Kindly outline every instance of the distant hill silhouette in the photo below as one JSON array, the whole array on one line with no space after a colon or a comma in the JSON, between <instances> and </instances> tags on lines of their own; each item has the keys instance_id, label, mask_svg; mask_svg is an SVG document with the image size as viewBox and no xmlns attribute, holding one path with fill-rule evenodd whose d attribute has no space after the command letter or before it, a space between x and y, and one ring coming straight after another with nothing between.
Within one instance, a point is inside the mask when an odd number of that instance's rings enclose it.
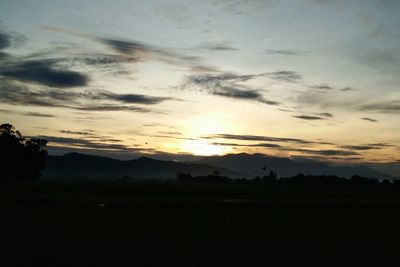
<instances>
[{"instance_id":1,"label":"distant hill silhouette","mask_svg":"<svg viewBox=\"0 0 400 267\"><path fill-rule=\"evenodd\" d=\"M242 153L240 154L230 154L222 156L215 156L205 157L197 162L199 163L212 165L218 167L225 168L237 172L246 173L253 176L259 176L261 177L267 175L270 170L276 172L279 177L289 177L294 176L300 173L314 175L336 175L340 177L350 178L355 175L366 177L373 177L381 179L392 179L393 177L385 173L377 171L371 168L364 166L348 167L350 166L333 166L326 163L314 161L301 162L286 158L280 157L273 157L260 154L250 154Z\"/></svg>"},{"instance_id":2,"label":"distant hill silhouette","mask_svg":"<svg viewBox=\"0 0 400 267\"><path fill-rule=\"evenodd\" d=\"M194 176L206 176L217 172L222 176L226 176L232 178L253 178L257 176L262 177L269 174L272 169L280 177L290 177L302 173L306 175L335 175L340 177L349 178L355 175L366 177L374 177L382 180L394 178L389 175L364 166L351 167L343 166L332 166L328 164L320 162L300 162L286 158L276 157L272 157L260 154L231 154L223 156L216 156L206 157L194 162L179 162L158 160L146 157L141 157L137 159L124 161L105 157L89 155L77 153L71 153L61 156L48 156L47 161L47 167L43 174L43 178L103 178L114 179L126 177L127 178L158 178L175 179L178 173L189 173Z\"/></svg>"},{"instance_id":3,"label":"distant hill silhouette","mask_svg":"<svg viewBox=\"0 0 400 267\"><path fill-rule=\"evenodd\" d=\"M121 178L125 176L128 178L168 178L175 179L177 173L181 172L190 173L194 175L207 175L217 171L223 175L231 177L238 177L243 176L243 174L212 166L200 163L188 163L169 161L164 161L143 157L133 160L125 161L113 159L105 157L88 155L77 153L70 153L62 156L48 156L47 161L47 167L44 172L43 177L48 178Z\"/></svg>"}]
</instances>

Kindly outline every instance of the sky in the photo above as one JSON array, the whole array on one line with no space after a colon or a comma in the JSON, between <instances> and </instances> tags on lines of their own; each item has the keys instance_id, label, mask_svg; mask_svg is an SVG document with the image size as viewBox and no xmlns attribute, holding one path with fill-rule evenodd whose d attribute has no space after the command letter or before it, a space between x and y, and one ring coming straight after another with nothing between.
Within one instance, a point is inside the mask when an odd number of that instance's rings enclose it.
<instances>
[{"instance_id":1,"label":"sky","mask_svg":"<svg viewBox=\"0 0 400 267\"><path fill-rule=\"evenodd\" d=\"M117 0L113 1L99 0L76 1L72 0L0 0L0 123L11 123L26 136L37 136L47 139L50 154L62 154L72 150L127 159L143 154L174 159L187 159L194 155L222 155L230 153L260 153L302 160L322 160L334 163L382 165L400 171L400 0L301 0L295 1L259 0L147 1Z\"/></svg>"}]
</instances>

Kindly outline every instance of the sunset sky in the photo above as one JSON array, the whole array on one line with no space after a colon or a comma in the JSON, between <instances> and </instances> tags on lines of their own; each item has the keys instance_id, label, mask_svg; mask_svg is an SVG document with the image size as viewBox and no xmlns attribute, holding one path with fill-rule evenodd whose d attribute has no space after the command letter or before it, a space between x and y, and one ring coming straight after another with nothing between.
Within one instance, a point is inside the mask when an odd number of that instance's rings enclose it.
<instances>
[{"instance_id":1,"label":"sunset sky","mask_svg":"<svg viewBox=\"0 0 400 267\"><path fill-rule=\"evenodd\" d=\"M40 136L48 140L50 154L78 151L127 159L143 154L155 155L178 159L185 156L236 153L257 153L303 159L316 159L342 163L383 163L398 167L400 160L400 1L394 0L300 0L296 1L258 0L231 1L227 0L180 1L32 0L0 0L0 123L11 123L26 136Z\"/></svg>"}]
</instances>

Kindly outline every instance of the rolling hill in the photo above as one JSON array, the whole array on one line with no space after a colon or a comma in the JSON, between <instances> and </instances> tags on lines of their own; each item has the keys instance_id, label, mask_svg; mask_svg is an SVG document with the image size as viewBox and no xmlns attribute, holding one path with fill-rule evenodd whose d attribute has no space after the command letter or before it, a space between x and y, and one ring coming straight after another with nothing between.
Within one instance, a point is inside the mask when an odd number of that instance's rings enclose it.
<instances>
[{"instance_id":1,"label":"rolling hill","mask_svg":"<svg viewBox=\"0 0 400 267\"><path fill-rule=\"evenodd\" d=\"M246 173L252 176L264 176L268 174L271 169L280 177L287 177L296 175L300 173L315 175L336 175L340 177L349 178L354 175L357 175L365 177L374 177L380 179L392 179L393 177L387 174L365 166L335 166L325 163L317 161L311 161L303 162L281 157L275 157L259 154L249 154L243 153L239 154L230 154L222 156L215 156L205 157L196 162L203 164L208 164L214 166L231 170L237 172Z\"/></svg>"},{"instance_id":2,"label":"rolling hill","mask_svg":"<svg viewBox=\"0 0 400 267\"><path fill-rule=\"evenodd\" d=\"M242 174L225 169L216 167L201 163L185 163L181 162L157 160L146 157L141 157L137 159L125 161L104 157L75 153L69 153L62 156L48 156L46 169L43 173L43 177L48 178L89 178L105 179L120 178L127 176L130 178L162 178L171 179L175 178L178 172L190 173L193 175L207 175L217 171L222 175L233 177L244 176Z\"/></svg>"}]
</instances>

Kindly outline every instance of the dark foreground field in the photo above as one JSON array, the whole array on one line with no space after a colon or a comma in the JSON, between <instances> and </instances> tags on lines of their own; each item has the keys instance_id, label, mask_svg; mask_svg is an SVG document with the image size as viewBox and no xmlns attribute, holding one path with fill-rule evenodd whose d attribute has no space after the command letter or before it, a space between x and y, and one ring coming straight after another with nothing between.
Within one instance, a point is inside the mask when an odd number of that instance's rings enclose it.
<instances>
[{"instance_id":1,"label":"dark foreground field","mask_svg":"<svg viewBox=\"0 0 400 267\"><path fill-rule=\"evenodd\" d=\"M0 266L323 266L399 266L400 256L400 189L386 187L324 187L277 185L211 185L179 184L171 182L58 182L42 181L37 183L0 185Z\"/></svg>"}]
</instances>

